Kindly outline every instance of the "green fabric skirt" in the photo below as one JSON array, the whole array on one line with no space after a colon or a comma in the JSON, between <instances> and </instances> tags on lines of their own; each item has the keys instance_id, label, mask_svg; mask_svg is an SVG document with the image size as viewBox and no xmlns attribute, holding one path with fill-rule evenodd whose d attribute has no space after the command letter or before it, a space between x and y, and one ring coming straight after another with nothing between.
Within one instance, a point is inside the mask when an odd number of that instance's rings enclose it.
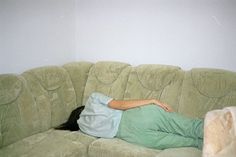
<instances>
[{"instance_id":1,"label":"green fabric skirt","mask_svg":"<svg viewBox=\"0 0 236 157\"><path fill-rule=\"evenodd\" d=\"M124 140L128 142L144 146L151 148L160 149L172 148L181 147L196 147L201 149L203 141L203 120L199 119L192 119L188 118L176 113L172 112L167 112L162 109L156 105L149 105L140 107L124 111L122 117L116 137Z\"/></svg>"}]
</instances>

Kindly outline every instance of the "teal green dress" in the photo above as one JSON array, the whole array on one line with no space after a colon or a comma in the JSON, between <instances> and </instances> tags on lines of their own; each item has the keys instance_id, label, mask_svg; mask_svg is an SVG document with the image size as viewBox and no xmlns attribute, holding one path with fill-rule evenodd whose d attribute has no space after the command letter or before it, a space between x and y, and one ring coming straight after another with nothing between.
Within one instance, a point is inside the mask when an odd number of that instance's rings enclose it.
<instances>
[{"instance_id":1,"label":"teal green dress","mask_svg":"<svg viewBox=\"0 0 236 157\"><path fill-rule=\"evenodd\" d=\"M172 148L181 147L196 147L200 149L202 148L203 138L203 119L192 119L188 118L176 113L172 112L167 112L162 109L156 105L151 104L149 105L140 107L132 109L127 110L123 112L118 131L116 137L124 140L131 143L137 144L151 148L160 149Z\"/></svg>"}]
</instances>

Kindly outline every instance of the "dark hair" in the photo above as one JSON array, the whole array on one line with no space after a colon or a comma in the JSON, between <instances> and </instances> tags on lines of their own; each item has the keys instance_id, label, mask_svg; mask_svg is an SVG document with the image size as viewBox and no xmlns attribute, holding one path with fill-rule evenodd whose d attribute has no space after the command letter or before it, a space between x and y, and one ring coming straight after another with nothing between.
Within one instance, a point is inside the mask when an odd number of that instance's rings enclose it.
<instances>
[{"instance_id":1,"label":"dark hair","mask_svg":"<svg viewBox=\"0 0 236 157\"><path fill-rule=\"evenodd\" d=\"M72 111L67 121L67 122L64 123L54 128L54 129L59 130L65 130L76 131L80 130L78 125L77 122L77 121L80 117L80 115L84 108L84 106L81 106L77 108Z\"/></svg>"}]
</instances>

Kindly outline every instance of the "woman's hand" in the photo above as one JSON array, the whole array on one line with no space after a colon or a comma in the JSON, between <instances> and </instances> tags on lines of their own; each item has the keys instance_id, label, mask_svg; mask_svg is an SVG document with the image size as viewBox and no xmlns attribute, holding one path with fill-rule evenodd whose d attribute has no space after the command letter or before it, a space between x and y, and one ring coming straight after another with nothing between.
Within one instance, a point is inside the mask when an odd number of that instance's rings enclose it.
<instances>
[{"instance_id":1,"label":"woman's hand","mask_svg":"<svg viewBox=\"0 0 236 157\"><path fill-rule=\"evenodd\" d=\"M159 101L160 100L155 99L154 98L153 103L159 106L165 110L165 111L169 112L173 112L172 106L171 108L169 105L168 105Z\"/></svg>"}]
</instances>

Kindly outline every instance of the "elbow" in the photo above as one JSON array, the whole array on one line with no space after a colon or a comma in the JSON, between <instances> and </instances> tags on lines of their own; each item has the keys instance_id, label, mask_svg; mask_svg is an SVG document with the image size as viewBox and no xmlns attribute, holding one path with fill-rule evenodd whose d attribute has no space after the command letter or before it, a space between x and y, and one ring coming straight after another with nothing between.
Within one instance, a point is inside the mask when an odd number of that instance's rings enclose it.
<instances>
[{"instance_id":1,"label":"elbow","mask_svg":"<svg viewBox=\"0 0 236 157\"><path fill-rule=\"evenodd\" d=\"M126 110L125 106L118 102L119 101L113 100L109 102L108 105L110 108L120 110Z\"/></svg>"}]
</instances>

